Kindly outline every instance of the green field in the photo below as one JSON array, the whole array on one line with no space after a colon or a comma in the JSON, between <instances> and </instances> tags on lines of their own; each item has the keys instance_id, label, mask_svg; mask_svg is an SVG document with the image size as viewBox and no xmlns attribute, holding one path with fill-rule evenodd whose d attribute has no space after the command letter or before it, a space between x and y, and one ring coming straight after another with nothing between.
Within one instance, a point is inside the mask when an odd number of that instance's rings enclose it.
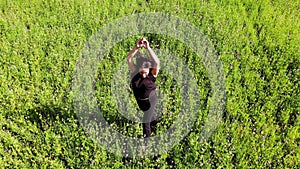
<instances>
[{"instance_id":1,"label":"green field","mask_svg":"<svg viewBox=\"0 0 300 169\"><path fill-rule=\"evenodd\" d=\"M269 0L262 1L249 0L233 1L225 0L176 1L167 0L163 2L157 0L101 1L77 1L1 0L0 6L0 168L300 168L300 26L300 0ZM74 110L72 84L76 62L86 42L101 28L115 19L142 12L161 12L177 16L189 22L204 32L214 47L222 63L225 77L226 103L221 122L211 136L206 141L198 141L208 113L212 86L202 61L191 49L176 39L156 34L143 34L129 37L115 45L98 65L98 73L95 77L96 97L100 108L111 125L124 135L138 137L142 134L141 124L129 122L120 115L111 99L111 79L116 69L115 64L122 62L139 37L144 36L150 39L151 45L174 52L186 62L196 79L201 99L199 103L199 117L189 134L178 144L168 151L153 158L145 158L141 159L131 158L126 159L109 152L87 136L79 122ZM163 119L158 129L160 133L173 123L178 114L179 106L173 106L180 102L180 98L175 92L181 90L163 68L157 80L161 89L169 98L166 104L167 112L162 112Z\"/></svg>"}]
</instances>

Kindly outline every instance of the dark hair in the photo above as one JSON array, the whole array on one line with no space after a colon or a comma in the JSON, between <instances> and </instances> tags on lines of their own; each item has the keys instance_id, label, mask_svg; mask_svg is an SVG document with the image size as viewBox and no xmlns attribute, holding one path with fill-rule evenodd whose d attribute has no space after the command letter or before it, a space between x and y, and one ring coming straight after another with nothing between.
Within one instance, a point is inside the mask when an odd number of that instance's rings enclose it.
<instances>
[{"instance_id":1,"label":"dark hair","mask_svg":"<svg viewBox=\"0 0 300 169\"><path fill-rule=\"evenodd\" d=\"M152 62L150 59L144 56L139 52L137 52L137 56L136 61L138 69L139 68L151 68Z\"/></svg>"}]
</instances>

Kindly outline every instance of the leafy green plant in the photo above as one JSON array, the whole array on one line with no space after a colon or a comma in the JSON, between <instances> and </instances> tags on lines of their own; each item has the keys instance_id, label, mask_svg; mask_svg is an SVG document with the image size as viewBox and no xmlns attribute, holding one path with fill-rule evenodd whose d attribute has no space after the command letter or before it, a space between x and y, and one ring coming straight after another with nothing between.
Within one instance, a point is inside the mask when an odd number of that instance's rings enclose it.
<instances>
[{"instance_id":1,"label":"leafy green plant","mask_svg":"<svg viewBox=\"0 0 300 169\"><path fill-rule=\"evenodd\" d=\"M232 1L196 1L168 0L163 3L157 0L141 1L35 1L0 1L0 155L0 168L205 168L299 168L300 151L299 118L299 93L300 66L299 45L299 1L256 1L252 0ZM198 85L199 101L199 116L191 131L178 145L174 145L172 149L153 158L137 159L128 159L110 153L86 135L74 112L72 86L75 64L85 42L100 28L114 19L140 12L164 12L183 18L203 31L211 41L223 65L226 83L226 105L221 123L208 140L201 140L200 134L206 121L211 99L211 83L200 56L196 55L190 48L179 41L162 35L152 34L145 34L157 48L171 51L182 58L194 75ZM113 47L98 66L98 72L95 84L98 105L107 121L118 131L127 136L141 137L141 124L128 122L116 109L117 104L112 101L111 80L117 68L115 65L122 62L140 34L123 40ZM160 88L168 98L162 115L163 119L158 128L158 133L163 133L177 118L182 97L178 94L181 90L175 78L163 69L157 80ZM128 108L133 111L136 106ZM134 98L130 98L134 103Z\"/></svg>"}]
</instances>

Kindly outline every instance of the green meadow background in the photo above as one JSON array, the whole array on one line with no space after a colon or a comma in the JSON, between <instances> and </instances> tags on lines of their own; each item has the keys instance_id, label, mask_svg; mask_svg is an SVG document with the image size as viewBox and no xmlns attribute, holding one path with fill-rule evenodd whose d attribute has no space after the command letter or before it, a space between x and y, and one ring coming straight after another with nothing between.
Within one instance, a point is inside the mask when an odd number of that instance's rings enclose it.
<instances>
[{"instance_id":1,"label":"green meadow background","mask_svg":"<svg viewBox=\"0 0 300 169\"><path fill-rule=\"evenodd\" d=\"M300 89L299 85L300 73L300 1L284 0L199 0L168 0L164 1L152 0L123 1L113 0L90 1L20 0L1 0L0 5L0 168L300 168ZM129 37L115 46L99 65L99 73L96 84L99 107L104 110L106 118L121 132L129 136L139 136L142 130L140 124L133 124L120 117L110 97L110 80L115 70L114 63L119 63L124 60L129 50L135 45L137 38L145 35L153 46L175 51L185 60L196 77L201 97L199 117L192 130L180 143L167 152L152 158L136 159L117 156L107 151L87 136L79 123L73 107L72 81L76 61L86 41L104 25L118 18L140 12L161 12L171 14L186 20L204 32L210 40L222 62L226 81L226 104L221 122L208 140L199 142L201 130L208 112L210 91L211 87L206 71L199 57L180 41L160 35L150 34ZM177 112L179 99L175 94L178 89L168 74L162 69L161 76L158 77L158 84L169 97L167 105L168 111ZM164 126L169 126L176 117L176 113L169 115L166 111L158 128L160 132L164 132Z\"/></svg>"}]
</instances>

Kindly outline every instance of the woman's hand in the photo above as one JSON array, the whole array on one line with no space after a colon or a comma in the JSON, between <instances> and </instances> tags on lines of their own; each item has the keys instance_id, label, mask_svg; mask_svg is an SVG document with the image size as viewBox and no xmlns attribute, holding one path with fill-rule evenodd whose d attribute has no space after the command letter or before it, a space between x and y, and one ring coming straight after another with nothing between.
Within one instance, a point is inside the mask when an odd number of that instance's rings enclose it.
<instances>
[{"instance_id":1,"label":"woman's hand","mask_svg":"<svg viewBox=\"0 0 300 169\"><path fill-rule=\"evenodd\" d=\"M142 38L140 38L137 43L136 47L138 48L145 47L147 49L149 49L150 48L149 43L144 37Z\"/></svg>"},{"instance_id":2,"label":"woman's hand","mask_svg":"<svg viewBox=\"0 0 300 169\"><path fill-rule=\"evenodd\" d=\"M142 38L142 43L146 49L149 49L150 47L149 42L144 38Z\"/></svg>"},{"instance_id":3,"label":"woman's hand","mask_svg":"<svg viewBox=\"0 0 300 169\"><path fill-rule=\"evenodd\" d=\"M137 43L136 45L136 49L137 48L145 47L145 44L142 42L144 42L144 38L140 38Z\"/></svg>"}]
</instances>

